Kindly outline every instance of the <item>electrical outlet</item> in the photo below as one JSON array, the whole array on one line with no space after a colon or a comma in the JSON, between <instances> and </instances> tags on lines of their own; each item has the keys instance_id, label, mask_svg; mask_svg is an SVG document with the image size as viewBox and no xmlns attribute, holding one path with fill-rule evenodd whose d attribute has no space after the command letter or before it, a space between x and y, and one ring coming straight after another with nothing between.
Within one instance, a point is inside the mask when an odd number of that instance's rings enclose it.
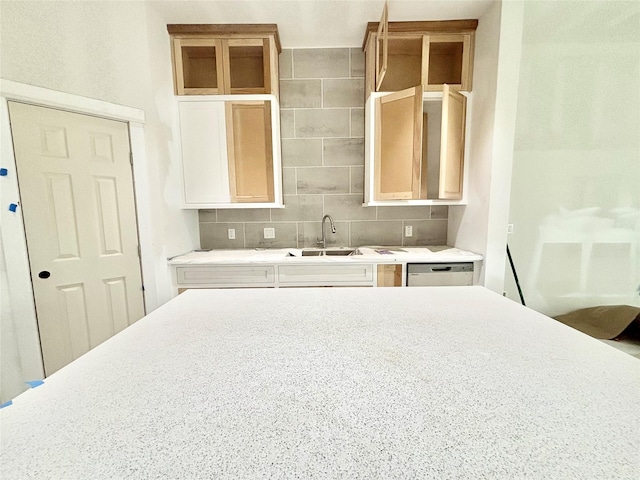
<instances>
[{"instance_id":1,"label":"electrical outlet","mask_svg":"<svg viewBox=\"0 0 640 480\"><path fill-rule=\"evenodd\" d=\"M411 225L406 225L405 228L405 237L412 237L413 231L413 229Z\"/></svg>"},{"instance_id":2,"label":"electrical outlet","mask_svg":"<svg viewBox=\"0 0 640 480\"><path fill-rule=\"evenodd\" d=\"M264 228L264 239L275 239L275 228Z\"/></svg>"},{"instance_id":3,"label":"electrical outlet","mask_svg":"<svg viewBox=\"0 0 640 480\"><path fill-rule=\"evenodd\" d=\"M507 227L507 233L509 234L513 234L514 232L514 225L512 224L508 224Z\"/></svg>"},{"instance_id":4,"label":"electrical outlet","mask_svg":"<svg viewBox=\"0 0 640 480\"><path fill-rule=\"evenodd\" d=\"M228 231L228 239L232 240L236 238L235 231L235 229L231 228L229 228Z\"/></svg>"}]
</instances>

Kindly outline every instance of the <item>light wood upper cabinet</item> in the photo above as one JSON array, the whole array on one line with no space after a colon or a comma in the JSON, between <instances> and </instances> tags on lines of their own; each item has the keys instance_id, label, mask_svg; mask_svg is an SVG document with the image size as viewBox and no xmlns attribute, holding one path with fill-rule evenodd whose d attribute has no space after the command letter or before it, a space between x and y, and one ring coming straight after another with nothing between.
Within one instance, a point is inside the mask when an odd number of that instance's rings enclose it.
<instances>
[{"instance_id":1,"label":"light wood upper cabinet","mask_svg":"<svg viewBox=\"0 0 640 480\"><path fill-rule=\"evenodd\" d=\"M223 67L221 41L216 39L196 38L176 38L173 42L174 74L174 82L176 93L180 95L202 94L221 94L223 89Z\"/></svg>"},{"instance_id":2,"label":"light wood upper cabinet","mask_svg":"<svg viewBox=\"0 0 640 480\"><path fill-rule=\"evenodd\" d=\"M241 94L272 94L277 96L279 92L278 77L278 55L281 50L277 26L272 24L258 25L225 25L184 24L166 26L171 37L175 93L179 95Z\"/></svg>"},{"instance_id":3,"label":"light wood upper cabinet","mask_svg":"<svg viewBox=\"0 0 640 480\"><path fill-rule=\"evenodd\" d=\"M444 84L448 84L452 88L464 91L471 91L472 85L474 38L478 20L388 22L388 30L384 42L379 39L379 28L382 22L372 22L368 24L363 45L367 65L366 88L366 96L375 91L386 92L397 91L422 84L424 91L441 91ZM386 69L382 70L373 66L382 64L382 59L386 59ZM386 43L386 55L382 50Z\"/></svg>"},{"instance_id":4,"label":"light wood upper cabinet","mask_svg":"<svg viewBox=\"0 0 640 480\"><path fill-rule=\"evenodd\" d=\"M477 20L399 22L386 22L386 11L380 22L368 24L364 42L366 95L365 116L365 205L406 205L455 204L464 202L466 112L467 100L472 84L472 74L474 39Z\"/></svg>"}]
</instances>

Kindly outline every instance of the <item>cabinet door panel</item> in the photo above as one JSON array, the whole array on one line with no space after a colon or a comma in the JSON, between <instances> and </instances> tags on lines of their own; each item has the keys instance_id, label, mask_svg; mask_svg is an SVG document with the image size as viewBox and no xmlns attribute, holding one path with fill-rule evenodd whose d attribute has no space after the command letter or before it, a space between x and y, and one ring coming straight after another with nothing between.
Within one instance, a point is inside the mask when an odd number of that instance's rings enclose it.
<instances>
[{"instance_id":1,"label":"cabinet door panel","mask_svg":"<svg viewBox=\"0 0 640 480\"><path fill-rule=\"evenodd\" d=\"M248 101L237 101L235 102L226 102L227 134L227 142L229 165L229 183L232 202L274 202L274 183L271 116L271 106L269 101L252 102Z\"/></svg>"},{"instance_id":2,"label":"cabinet door panel","mask_svg":"<svg viewBox=\"0 0 640 480\"><path fill-rule=\"evenodd\" d=\"M375 183L375 199L379 200L394 199L416 199L420 197L420 178L422 147L422 87L415 87L376 99L376 114L375 163L374 167Z\"/></svg>"},{"instance_id":3,"label":"cabinet door panel","mask_svg":"<svg viewBox=\"0 0 640 480\"><path fill-rule=\"evenodd\" d=\"M466 97L445 85L443 89L443 105L441 135L440 173L439 184L439 199L462 199L462 194L465 140Z\"/></svg>"},{"instance_id":4,"label":"cabinet door panel","mask_svg":"<svg viewBox=\"0 0 640 480\"><path fill-rule=\"evenodd\" d=\"M191 204L230 202L229 182L226 151L225 120L224 102L184 102L179 104L180 135L182 146L182 154L184 193L185 204Z\"/></svg>"},{"instance_id":5,"label":"cabinet door panel","mask_svg":"<svg viewBox=\"0 0 640 480\"><path fill-rule=\"evenodd\" d=\"M387 71L388 61L388 9L386 1L385 3L382 15L375 39L376 44L375 53L375 65L376 91L380 91L382 86L383 81Z\"/></svg>"}]
</instances>

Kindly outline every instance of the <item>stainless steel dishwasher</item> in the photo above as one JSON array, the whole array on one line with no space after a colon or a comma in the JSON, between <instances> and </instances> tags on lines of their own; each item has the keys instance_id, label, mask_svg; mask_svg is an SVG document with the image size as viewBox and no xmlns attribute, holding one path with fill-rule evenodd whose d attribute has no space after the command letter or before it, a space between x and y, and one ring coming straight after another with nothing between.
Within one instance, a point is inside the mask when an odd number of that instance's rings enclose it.
<instances>
[{"instance_id":1,"label":"stainless steel dishwasher","mask_svg":"<svg viewBox=\"0 0 640 480\"><path fill-rule=\"evenodd\" d=\"M465 263L407 263L407 286L468 286L473 284L473 263L469 262Z\"/></svg>"}]
</instances>

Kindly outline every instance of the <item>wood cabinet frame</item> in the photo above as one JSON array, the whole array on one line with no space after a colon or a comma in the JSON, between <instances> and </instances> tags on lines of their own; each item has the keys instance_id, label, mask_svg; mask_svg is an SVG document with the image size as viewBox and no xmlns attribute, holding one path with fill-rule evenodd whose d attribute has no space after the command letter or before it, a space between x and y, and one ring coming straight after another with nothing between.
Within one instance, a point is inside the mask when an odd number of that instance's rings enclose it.
<instances>
[{"instance_id":1,"label":"wood cabinet frame","mask_svg":"<svg viewBox=\"0 0 640 480\"><path fill-rule=\"evenodd\" d=\"M478 24L478 20L453 20L451 21L431 21L387 22L388 30L385 36L386 40L399 39L410 36L421 35L423 39L422 64L422 84L425 91L441 91L443 83L429 85L429 56L431 43L460 42L463 44L461 83L446 82L452 87L464 91L471 91L472 87L473 67L473 56L475 32ZM365 87L367 99L370 93L381 90L382 80L377 74L378 67L376 63L378 56L377 50L380 43L378 39L381 22L368 22L362 47L365 52L366 64Z\"/></svg>"},{"instance_id":2,"label":"wood cabinet frame","mask_svg":"<svg viewBox=\"0 0 640 480\"><path fill-rule=\"evenodd\" d=\"M174 78L175 93L178 95L194 95L221 94L224 88L223 65L223 54L221 41L217 39L201 38L177 38L173 41L172 55ZM184 53L183 49L188 47L205 48L210 48L216 51L215 57L216 67L217 87L206 87L192 88L185 85L185 78L189 76L188 70L190 66L184 62Z\"/></svg>"},{"instance_id":3,"label":"wood cabinet frame","mask_svg":"<svg viewBox=\"0 0 640 480\"><path fill-rule=\"evenodd\" d=\"M224 80L224 92L228 94L256 94L271 93L273 81L272 76L272 68L270 60L270 52L269 39L265 38L244 38L242 39L225 39L221 40L224 66L223 76ZM260 47L262 51L263 64L262 73L263 87L235 87L232 85L231 68L231 58L230 49L235 47Z\"/></svg>"},{"instance_id":4,"label":"wood cabinet frame","mask_svg":"<svg viewBox=\"0 0 640 480\"><path fill-rule=\"evenodd\" d=\"M228 25L204 24L171 24L166 27L171 37L175 95L243 94L268 94L279 95L278 65L278 55L282 50L276 24L232 24ZM215 45L220 54L216 56L218 83L218 88L200 88L184 89L184 80L185 67L182 57L182 46L188 46L192 42L204 46ZM231 81L229 47L235 46L261 46L263 50L263 79L264 87L231 88Z\"/></svg>"},{"instance_id":5,"label":"wood cabinet frame","mask_svg":"<svg viewBox=\"0 0 640 480\"><path fill-rule=\"evenodd\" d=\"M473 43L474 35L468 34L446 34L424 35L423 40L423 76L422 74L424 91L441 91L443 87L444 83L429 83L430 67L430 62L432 50L432 45L440 43L460 43L462 47L460 83L448 83L449 88L465 91L471 91L472 87Z\"/></svg>"}]
</instances>

